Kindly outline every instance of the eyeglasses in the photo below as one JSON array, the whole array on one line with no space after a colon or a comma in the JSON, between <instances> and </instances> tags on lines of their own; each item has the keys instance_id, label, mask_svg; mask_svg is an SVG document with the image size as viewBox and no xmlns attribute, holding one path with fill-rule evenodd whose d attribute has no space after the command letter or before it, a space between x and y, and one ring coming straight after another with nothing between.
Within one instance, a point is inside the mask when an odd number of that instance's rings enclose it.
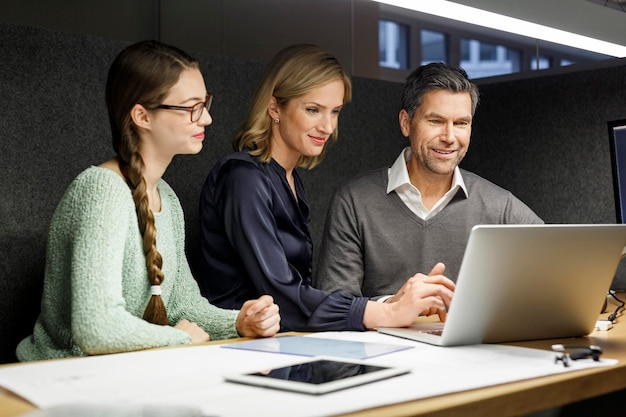
<instances>
[{"instance_id":1,"label":"eyeglasses","mask_svg":"<svg viewBox=\"0 0 626 417\"><path fill-rule=\"evenodd\" d=\"M192 123L197 122L201 117L205 107L208 113L210 109L213 97L212 93L207 93L206 100L205 102L200 102L192 106L187 107L185 106L177 106L161 104L156 108L163 109L175 110L190 111L190 118Z\"/></svg>"}]
</instances>

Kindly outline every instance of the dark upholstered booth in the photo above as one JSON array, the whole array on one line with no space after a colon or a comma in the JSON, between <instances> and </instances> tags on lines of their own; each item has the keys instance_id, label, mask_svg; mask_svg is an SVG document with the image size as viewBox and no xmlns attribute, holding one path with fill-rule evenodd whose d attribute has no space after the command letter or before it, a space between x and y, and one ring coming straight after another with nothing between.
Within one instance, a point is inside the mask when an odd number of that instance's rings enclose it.
<instances>
[{"instance_id":1,"label":"dark upholstered booth","mask_svg":"<svg viewBox=\"0 0 626 417\"><path fill-rule=\"evenodd\" d=\"M107 70L114 57L126 44L121 41L0 24L0 363L13 362L15 345L29 333L39 312L47 231L53 210L70 182L79 172L112 156L110 133L104 101L104 88ZM614 66L523 80L481 85L481 101L475 118L471 146L463 166L514 192L549 223L609 223L615 221L610 162L606 121L626 118L626 65L618 64ZM400 134L397 119L403 84L353 77L353 100L342 113L339 125L339 141L332 145L324 162L312 171L301 172L313 208L312 229L314 245L319 243L327 204L336 185L345 179L366 170L391 164L407 141ZM165 176L180 198L186 217L187 251L191 266L195 267L198 248L198 197L204 178L217 158L231 150L231 136L244 118L251 95L264 68L263 64L216 56L207 56L190 52L200 60L207 87L215 96L212 109L213 123L207 130L204 148L197 156L177 156ZM626 289L623 273L618 275L613 288Z\"/></svg>"}]
</instances>

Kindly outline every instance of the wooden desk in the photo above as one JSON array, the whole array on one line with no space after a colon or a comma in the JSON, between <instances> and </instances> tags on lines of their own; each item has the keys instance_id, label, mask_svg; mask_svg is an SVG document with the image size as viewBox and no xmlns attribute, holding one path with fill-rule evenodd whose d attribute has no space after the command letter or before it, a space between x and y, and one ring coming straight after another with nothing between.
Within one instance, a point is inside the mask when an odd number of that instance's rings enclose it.
<instances>
[{"instance_id":1,"label":"wooden desk","mask_svg":"<svg viewBox=\"0 0 626 417\"><path fill-rule=\"evenodd\" d=\"M467 415L517 416L552 408L620 390L626 388L626 318L622 318L623 323L617 323L608 331L596 331L585 338L561 339L515 343L511 345L548 349L554 343L585 345L594 344L602 347L604 357L618 359L620 363L615 366L596 368L554 375L468 391L429 398L341 415L345 417L412 416L422 416L437 417ZM0 417L14 417L36 408L30 404L0 388ZM10 364L2 366L20 366ZM599 318L606 318L606 313ZM223 342L208 342L214 344Z\"/></svg>"},{"instance_id":2,"label":"wooden desk","mask_svg":"<svg viewBox=\"0 0 626 417\"><path fill-rule=\"evenodd\" d=\"M503 417L523 415L553 408L617 391L626 389L626 316L622 316L610 331L595 331L587 337L511 343L511 345L529 347L550 350L552 344L559 343L570 345L597 345L603 348L603 357L618 359L619 363L614 366L591 369L537 378L506 384L423 399L354 413L342 414L343 417L414 416L441 417L486 415ZM603 314L598 318L605 319L609 314ZM619 298L624 299L625 295L620 293Z\"/></svg>"}]
</instances>

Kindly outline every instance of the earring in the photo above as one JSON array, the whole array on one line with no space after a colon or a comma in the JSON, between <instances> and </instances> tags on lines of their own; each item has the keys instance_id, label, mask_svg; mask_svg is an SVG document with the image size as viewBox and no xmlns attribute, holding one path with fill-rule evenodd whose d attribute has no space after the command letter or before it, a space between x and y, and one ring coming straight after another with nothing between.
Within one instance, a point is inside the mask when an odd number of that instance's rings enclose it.
<instances>
[{"instance_id":1,"label":"earring","mask_svg":"<svg viewBox=\"0 0 626 417\"><path fill-rule=\"evenodd\" d=\"M280 120L281 119L278 118L274 119L275 124L276 123L279 123Z\"/></svg>"}]
</instances>

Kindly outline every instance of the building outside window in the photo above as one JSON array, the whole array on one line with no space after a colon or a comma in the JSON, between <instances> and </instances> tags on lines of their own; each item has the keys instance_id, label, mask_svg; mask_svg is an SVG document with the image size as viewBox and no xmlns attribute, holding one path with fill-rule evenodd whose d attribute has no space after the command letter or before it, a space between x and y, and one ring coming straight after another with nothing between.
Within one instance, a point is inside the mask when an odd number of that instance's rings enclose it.
<instances>
[{"instance_id":1,"label":"building outside window","mask_svg":"<svg viewBox=\"0 0 626 417\"><path fill-rule=\"evenodd\" d=\"M461 38L461 57L459 65L467 72L470 78L480 78L514 73L520 71L521 67L521 51L505 46L468 38Z\"/></svg>"},{"instance_id":2,"label":"building outside window","mask_svg":"<svg viewBox=\"0 0 626 417\"><path fill-rule=\"evenodd\" d=\"M379 64L381 67L397 69L409 69L409 27L392 21L384 20L379 20Z\"/></svg>"},{"instance_id":3,"label":"building outside window","mask_svg":"<svg viewBox=\"0 0 626 417\"><path fill-rule=\"evenodd\" d=\"M551 61L552 61L551 57L546 55L541 54L537 57L538 56L534 56L531 58L531 62L530 69L533 70L537 70L546 69L551 67Z\"/></svg>"},{"instance_id":4,"label":"building outside window","mask_svg":"<svg viewBox=\"0 0 626 417\"><path fill-rule=\"evenodd\" d=\"M433 62L448 62L448 42L447 35L441 32L423 29L420 33L421 37L421 65Z\"/></svg>"}]
</instances>

